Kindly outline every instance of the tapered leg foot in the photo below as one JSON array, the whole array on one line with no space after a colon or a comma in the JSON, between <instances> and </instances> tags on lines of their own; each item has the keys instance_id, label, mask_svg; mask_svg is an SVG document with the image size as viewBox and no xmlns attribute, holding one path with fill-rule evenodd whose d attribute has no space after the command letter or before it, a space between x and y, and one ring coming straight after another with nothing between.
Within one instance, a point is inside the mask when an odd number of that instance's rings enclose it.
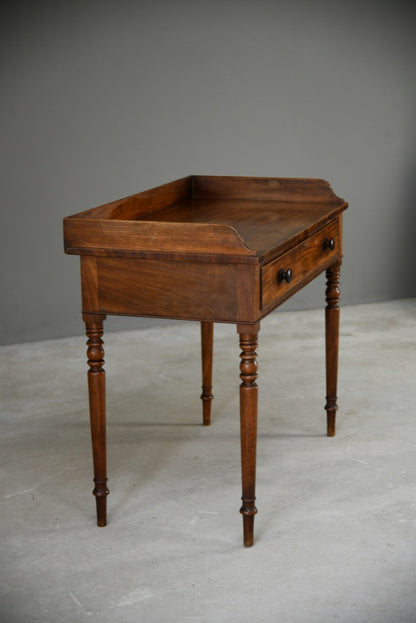
<instances>
[{"instance_id":1,"label":"tapered leg foot","mask_svg":"<svg viewBox=\"0 0 416 623\"><path fill-rule=\"evenodd\" d=\"M240 365L240 376L241 380L240 391L240 414L242 485L242 504L240 511L243 516L244 546L249 547L253 545L254 535L254 517L257 512L255 500L256 459L258 388L256 383L257 375L257 338L259 327L257 323L256 325L238 325L237 330L240 335L241 360Z\"/></svg>"},{"instance_id":2,"label":"tapered leg foot","mask_svg":"<svg viewBox=\"0 0 416 623\"><path fill-rule=\"evenodd\" d=\"M95 486L93 492L96 499L97 523L98 527L103 527L107 524L106 499L108 494L106 470L106 417L105 388L104 353L102 336L103 332L103 317L85 314L86 332L88 339L87 344L88 348L87 352L89 369L88 374L91 437L92 443Z\"/></svg>"},{"instance_id":3,"label":"tapered leg foot","mask_svg":"<svg viewBox=\"0 0 416 623\"><path fill-rule=\"evenodd\" d=\"M202 377L202 392L201 397L203 409L203 425L210 425L211 421L211 406L213 398L212 389L213 352L213 322L201 321L201 343Z\"/></svg>"},{"instance_id":4,"label":"tapered leg foot","mask_svg":"<svg viewBox=\"0 0 416 623\"><path fill-rule=\"evenodd\" d=\"M108 495L109 491L106 486L106 482L100 483L95 480L96 486L93 491L96 501L97 525L99 527L105 527L107 524L107 513L106 496Z\"/></svg>"},{"instance_id":5,"label":"tapered leg foot","mask_svg":"<svg viewBox=\"0 0 416 623\"><path fill-rule=\"evenodd\" d=\"M327 436L331 437L335 436L336 428L336 413L338 409L337 400L338 357L339 343L339 326L340 310L339 306L340 292L339 286L340 272L340 264L336 263L326 271L327 282L326 287L326 300L327 304L325 312L325 321L326 329L325 333L326 349L326 403L325 408L327 412Z\"/></svg>"},{"instance_id":6,"label":"tapered leg foot","mask_svg":"<svg viewBox=\"0 0 416 623\"><path fill-rule=\"evenodd\" d=\"M250 515L243 515L243 530L244 546L249 547L253 546L254 540L254 514Z\"/></svg>"}]
</instances>

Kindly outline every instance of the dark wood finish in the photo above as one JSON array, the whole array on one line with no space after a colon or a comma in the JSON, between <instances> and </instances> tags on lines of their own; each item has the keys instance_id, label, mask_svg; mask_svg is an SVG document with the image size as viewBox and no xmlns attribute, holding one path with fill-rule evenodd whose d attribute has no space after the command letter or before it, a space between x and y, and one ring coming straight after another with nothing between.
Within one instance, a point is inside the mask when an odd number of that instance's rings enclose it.
<instances>
[{"instance_id":1,"label":"dark wood finish","mask_svg":"<svg viewBox=\"0 0 416 623\"><path fill-rule=\"evenodd\" d=\"M327 304L325 312L325 321L326 329L325 333L326 349L326 385L327 391L325 408L327 412L327 435L332 438L335 434L336 418L336 411L338 410L337 399L338 357L339 330L340 310L339 306L340 292L339 286L340 272L340 262L338 262L327 269L326 274L327 279L326 294L326 300Z\"/></svg>"},{"instance_id":2,"label":"dark wood finish","mask_svg":"<svg viewBox=\"0 0 416 623\"><path fill-rule=\"evenodd\" d=\"M97 258L100 310L104 313L167 317L183 319L229 321L238 315L239 307L237 292L238 273L241 268L238 264L221 264L211 265L199 262L184 262L149 259L140 260L124 258Z\"/></svg>"},{"instance_id":3,"label":"dark wood finish","mask_svg":"<svg viewBox=\"0 0 416 623\"><path fill-rule=\"evenodd\" d=\"M262 305L266 308L273 305L275 301L279 302L281 296L298 285L303 286L312 279L315 274L320 272L334 261L335 247L332 252L323 245L328 236L339 242L340 238L340 222L338 218L316 234L309 237L303 242L264 266L262 270ZM290 281L278 279L281 270L291 270L291 277Z\"/></svg>"},{"instance_id":4,"label":"dark wood finish","mask_svg":"<svg viewBox=\"0 0 416 623\"><path fill-rule=\"evenodd\" d=\"M257 339L258 332L260 327L256 325L237 325L237 330L239 334L239 341L241 350L240 375L241 380L240 391L240 420L241 442L242 490L242 504L240 512L243 516L243 525L244 545L248 547L253 545L254 517L257 512L255 504L256 456L257 432L258 388L256 383L257 375L257 356L256 349L258 344Z\"/></svg>"},{"instance_id":5,"label":"dark wood finish","mask_svg":"<svg viewBox=\"0 0 416 623\"><path fill-rule=\"evenodd\" d=\"M318 179L287 178L249 177L227 176L199 176L193 176L193 197L197 198L232 199L258 199L282 202L290 202L305 203L314 202L325 203L342 201L334 193L330 185L326 180Z\"/></svg>"},{"instance_id":6,"label":"dark wood finish","mask_svg":"<svg viewBox=\"0 0 416 623\"><path fill-rule=\"evenodd\" d=\"M90 423L92 442L95 486L93 492L96 498L97 516L97 526L102 527L107 525L106 498L109 492L107 485L106 462L106 403L105 388L104 353L102 336L103 332L103 317L84 314L84 317L88 339L87 344L88 348L87 352L89 369L88 374L88 382L90 406Z\"/></svg>"},{"instance_id":7,"label":"dark wood finish","mask_svg":"<svg viewBox=\"0 0 416 623\"><path fill-rule=\"evenodd\" d=\"M201 350L202 372L202 391L201 398L203 406L203 425L210 425L211 421L211 406L213 398L212 389L213 354L213 323L204 321L201 324Z\"/></svg>"},{"instance_id":8,"label":"dark wood finish","mask_svg":"<svg viewBox=\"0 0 416 623\"><path fill-rule=\"evenodd\" d=\"M195 320L201 322L203 424L211 423L213 322L235 323L240 337L240 405L243 499L242 508L245 546L252 545L255 508L256 426L257 419L256 348L260 320L322 272L327 270L326 315L327 434L331 437L335 432L339 319L339 268L342 258L342 213L348 205L336 196L327 181L310 179L189 176L64 219L65 252L81 255L82 304L88 339L90 410L98 525L105 525L107 486L105 447L105 383L103 341L103 320L107 314L145 316Z\"/></svg>"},{"instance_id":9,"label":"dark wood finish","mask_svg":"<svg viewBox=\"0 0 416 623\"><path fill-rule=\"evenodd\" d=\"M348 205L335 195L326 181L270 178L249 178L193 176L154 189L64 219L65 251L71 254L110 256L148 257L187 254L192 256L192 261L204 260L204 254L221 263L231 261L230 256L240 263L266 262L296 245L341 213Z\"/></svg>"}]
</instances>

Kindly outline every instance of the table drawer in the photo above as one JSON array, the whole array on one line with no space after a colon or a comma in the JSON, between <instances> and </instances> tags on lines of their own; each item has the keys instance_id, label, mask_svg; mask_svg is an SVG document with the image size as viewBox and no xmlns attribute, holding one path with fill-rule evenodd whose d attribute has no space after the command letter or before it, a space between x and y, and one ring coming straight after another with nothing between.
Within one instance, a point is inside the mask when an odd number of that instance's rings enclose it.
<instances>
[{"instance_id":1,"label":"table drawer","mask_svg":"<svg viewBox=\"0 0 416 623\"><path fill-rule=\"evenodd\" d=\"M303 285L332 263L341 253L340 222L338 218L294 248L262 267L262 291L261 297L262 309L274 303L278 303L280 298L286 299L289 291L296 290L299 283Z\"/></svg>"}]
</instances>

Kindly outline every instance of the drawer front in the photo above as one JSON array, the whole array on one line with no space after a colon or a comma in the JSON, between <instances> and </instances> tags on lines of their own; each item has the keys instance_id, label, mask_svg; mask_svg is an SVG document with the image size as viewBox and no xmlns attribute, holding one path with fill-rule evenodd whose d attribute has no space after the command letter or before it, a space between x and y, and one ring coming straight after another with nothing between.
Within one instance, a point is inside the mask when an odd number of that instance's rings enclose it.
<instances>
[{"instance_id":1,"label":"drawer front","mask_svg":"<svg viewBox=\"0 0 416 623\"><path fill-rule=\"evenodd\" d=\"M341 239L340 220L338 219L308 238L304 242L262 267L262 289L261 297L262 309L270 305L279 303L281 298L284 300L298 289L300 285L304 285L341 256Z\"/></svg>"}]
</instances>

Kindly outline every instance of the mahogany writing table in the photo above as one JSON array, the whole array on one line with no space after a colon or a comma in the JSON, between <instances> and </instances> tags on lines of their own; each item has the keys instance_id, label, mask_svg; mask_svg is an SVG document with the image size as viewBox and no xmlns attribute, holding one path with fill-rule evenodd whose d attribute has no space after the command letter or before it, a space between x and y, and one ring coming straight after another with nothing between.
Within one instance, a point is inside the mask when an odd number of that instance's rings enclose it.
<instances>
[{"instance_id":1,"label":"mahogany writing table","mask_svg":"<svg viewBox=\"0 0 416 623\"><path fill-rule=\"evenodd\" d=\"M81 256L82 308L88 340L88 378L97 519L98 526L106 526L106 499L107 493L105 411L105 382L103 340L103 322L107 314L169 318L201 321L203 424L210 424L212 368L213 322L235 323L239 334L240 356L240 404L243 526L245 546L252 546L254 529L257 422L257 340L261 319L326 269L326 385L327 436L335 435L339 320L339 279L342 256L342 212L348 205L335 195L326 181L311 179L259 178L198 176L193 175L64 219L65 252Z\"/></svg>"}]
</instances>

